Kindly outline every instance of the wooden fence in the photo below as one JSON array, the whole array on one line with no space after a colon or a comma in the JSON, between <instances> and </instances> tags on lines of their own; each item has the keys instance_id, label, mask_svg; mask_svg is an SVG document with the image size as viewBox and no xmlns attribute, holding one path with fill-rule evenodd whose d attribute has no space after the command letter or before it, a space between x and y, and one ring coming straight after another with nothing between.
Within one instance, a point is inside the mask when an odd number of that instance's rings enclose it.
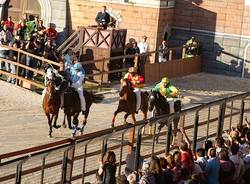
<instances>
[{"instance_id":1,"label":"wooden fence","mask_svg":"<svg viewBox=\"0 0 250 184\"><path fill-rule=\"evenodd\" d=\"M201 57L197 56L190 58L185 58L186 47L179 47L175 48L168 48L168 61L165 63L156 63L152 64L148 63L145 66L145 74L146 82L155 82L159 81L160 77L164 75L168 75L170 77L176 77L196 73L201 71ZM39 70L33 68L21 63L21 55L27 56L31 57L44 64L48 63L58 67L62 67L63 63L58 63L33 54L27 52L22 50L7 46L2 45L0 46L4 48L13 51L17 53L17 57L16 61L8 59L0 58L0 61L11 64L15 66L16 70L15 74L6 71L0 70L0 74L15 78L17 82L16 84L24 87L33 88L44 88L43 82L36 80L27 79L20 75L20 69L24 69L35 73L41 76L45 74L43 69ZM159 51L157 49L156 51L152 51L145 54L127 55L118 56L82 62L83 65L87 65L91 64L94 65L102 63L102 69L97 72L86 75L86 78L92 78L95 76L100 76L98 81L93 81L99 84L103 84L103 78L110 74L126 72L129 69L124 66L118 69L112 70L105 70L104 61L121 60L121 58L124 62L126 58L135 58L135 67L137 67L138 57L156 57ZM175 55L175 58L172 57Z\"/></svg>"}]
</instances>

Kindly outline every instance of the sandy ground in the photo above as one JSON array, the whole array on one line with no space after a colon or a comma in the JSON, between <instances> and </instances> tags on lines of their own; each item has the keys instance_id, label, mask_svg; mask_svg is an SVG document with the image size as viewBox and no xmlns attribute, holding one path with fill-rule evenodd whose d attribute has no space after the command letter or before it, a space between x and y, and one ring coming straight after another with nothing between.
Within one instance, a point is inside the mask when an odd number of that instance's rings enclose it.
<instances>
[{"instance_id":1,"label":"sandy ground","mask_svg":"<svg viewBox=\"0 0 250 184\"><path fill-rule=\"evenodd\" d=\"M41 106L41 96L37 94L8 83L0 81L0 141L0 154L33 146L42 144L69 137L72 133L67 129L62 128L54 131L52 140L47 138L48 132L48 128L47 121ZM184 106L188 106L198 102L206 102L214 99L233 94L248 91L250 86L250 80L210 74L200 73L201 74L192 75L171 80L172 84L179 88L183 97ZM86 128L86 132L91 132L111 127L110 125L113 112L116 110L118 99L118 94L114 92L110 94L105 94L105 100L100 104L93 104L90 114L88 123ZM118 115L117 124L121 124L122 115ZM60 114L58 124L61 124L62 120L62 114ZM147 91L151 86L145 88Z\"/></svg>"}]
</instances>

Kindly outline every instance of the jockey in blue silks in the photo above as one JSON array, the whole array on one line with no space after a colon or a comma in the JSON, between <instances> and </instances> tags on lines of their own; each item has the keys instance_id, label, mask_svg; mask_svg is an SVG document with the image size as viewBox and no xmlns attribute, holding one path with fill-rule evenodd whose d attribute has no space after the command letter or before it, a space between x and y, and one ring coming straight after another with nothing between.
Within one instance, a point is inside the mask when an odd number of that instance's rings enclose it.
<instances>
[{"instance_id":1,"label":"jockey in blue silks","mask_svg":"<svg viewBox=\"0 0 250 184\"><path fill-rule=\"evenodd\" d=\"M83 92L83 85L85 74L85 72L81 64L77 62L73 65L73 66L71 70L70 71L70 75L71 87L73 87L77 92L79 96L81 105L82 114L85 115L86 107L86 103Z\"/></svg>"}]
</instances>

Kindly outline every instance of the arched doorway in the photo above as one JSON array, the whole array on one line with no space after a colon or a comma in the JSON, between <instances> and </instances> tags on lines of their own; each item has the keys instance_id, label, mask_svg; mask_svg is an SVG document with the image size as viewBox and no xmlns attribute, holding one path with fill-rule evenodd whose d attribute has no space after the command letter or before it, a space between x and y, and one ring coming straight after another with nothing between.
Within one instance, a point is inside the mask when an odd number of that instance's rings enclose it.
<instances>
[{"instance_id":1,"label":"arched doorway","mask_svg":"<svg viewBox=\"0 0 250 184\"><path fill-rule=\"evenodd\" d=\"M8 16L12 16L13 21L18 22L21 18L24 13L26 13L29 17L29 15L38 16L40 17L41 15L41 9L40 4L38 0L8 0L6 3L7 14Z\"/></svg>"}]
</instances>

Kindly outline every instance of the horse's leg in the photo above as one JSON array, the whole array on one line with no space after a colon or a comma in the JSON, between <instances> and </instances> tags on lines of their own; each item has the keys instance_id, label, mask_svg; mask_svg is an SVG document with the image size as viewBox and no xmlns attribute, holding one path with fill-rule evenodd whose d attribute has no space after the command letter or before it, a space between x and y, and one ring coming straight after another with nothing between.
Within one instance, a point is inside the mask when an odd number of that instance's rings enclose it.
<instances>
[{"instance_id":1,"label":"horse's leg","mask_svg":"<svg viewBox=\"0 0 250 184\"><path fill-rule=\"evenodd\" d=\"M126 122L127 117L131 114L127 113L124 115L124 124L127 124L127 120Z\"/></svg>"},{"instance_id":2,"label":"horse's leg","mask_svg":"<svg viewBox=\"0 0 250 184\"><path fill-rule=\"evenodd\" d=\"M66 121L66 114L64 113L63 123L62 124L63 128L66 128L65 119Z\"/></svg>"},{"instance_id":3,"label":"horse's leg","mask_svg":"<svg viewBox=\"0 0 250 184\"><path fill-rule=\"evenodd\" d=\"M52 138L52 118L50 118L50 114L46 114L48 121L49 129L49 133L48 137L51 138Z\"/></svg>"},{"instance_id":4,"label":"horse's leg","mask_svg":"<svg viewBox=\"0 0 250 184\"><path fill-rule=\"evenodd\" d=\"M76 134L78 129L79 119L78 121L79 112L78 112L74 114L73 119L73 127L72 136L74 137Z\"/></svg>"},{"instance_id":5,"label":"horse's leg","mask_svg":"<svg viewBox=\"0 0 250 184\"><path fill-rule=\"evenodd\" d=\"M54 114L54 118L53 127L57 129L61 127L60 125L56 125L56 124L58 117L58 112L55 116Z\"/></svg>"},{"instance_id":6,"label":"horse's leg","mask_svg":"<svg viewBox=\"0 0 250 184\"><path fill-rule=\"evenodd\" d=\"M72 129L71 120L71 115L70 114L66 114L67 118L68 126L69 129Z\"/></svg>"},{"instance_id":7,"label":"horse's leg","mask_svg":"<svg viewBox=\"0 0 250 184\"><path fill-rule=\"evenodd\" d=\"M163 129L164 123L163 122L159 122L160 125L158 127L158 132L156 136L156 143L158 143L159 135L161 131L162 127Z\"/></svg>"},{"instance_id":8,"label":"horse's leg","mask_svg":"<svg viewBox=\"0 0 250 184\"><path fill-rule=\"evenodd\" d=\"M85 115L85 117L83 121L83 125L81 129L80 130L81 135L82 135L85 127L87 123L87 119L89 114L89 108L87 108Z\"/></svg>"},{"instance_id":9,"label":"horse's leg","mask_svg":"<svg viewBox=\"0 0 250 184\"><path fill-rule=\"evenodd\" d=\"M129 129L128 134L129 148L129 152L132 152L132 150L134 143L135 131L135 127L133 127ZM131 114L132 118L132 123L135 124L136 123L135 114L133 113Z\"/></svg>"},{"instance_id":10,"label":"horse's leg","mask_svg":"<svg viewBox=\"0 0 250 184\"><path fill-rule=\"evenodd\" d=\"M118 113L120 112L118 108L114 113L112 120L111 128L112 127L113 128L114 127L115 119Z\"/></svg>"}]
</instances>

